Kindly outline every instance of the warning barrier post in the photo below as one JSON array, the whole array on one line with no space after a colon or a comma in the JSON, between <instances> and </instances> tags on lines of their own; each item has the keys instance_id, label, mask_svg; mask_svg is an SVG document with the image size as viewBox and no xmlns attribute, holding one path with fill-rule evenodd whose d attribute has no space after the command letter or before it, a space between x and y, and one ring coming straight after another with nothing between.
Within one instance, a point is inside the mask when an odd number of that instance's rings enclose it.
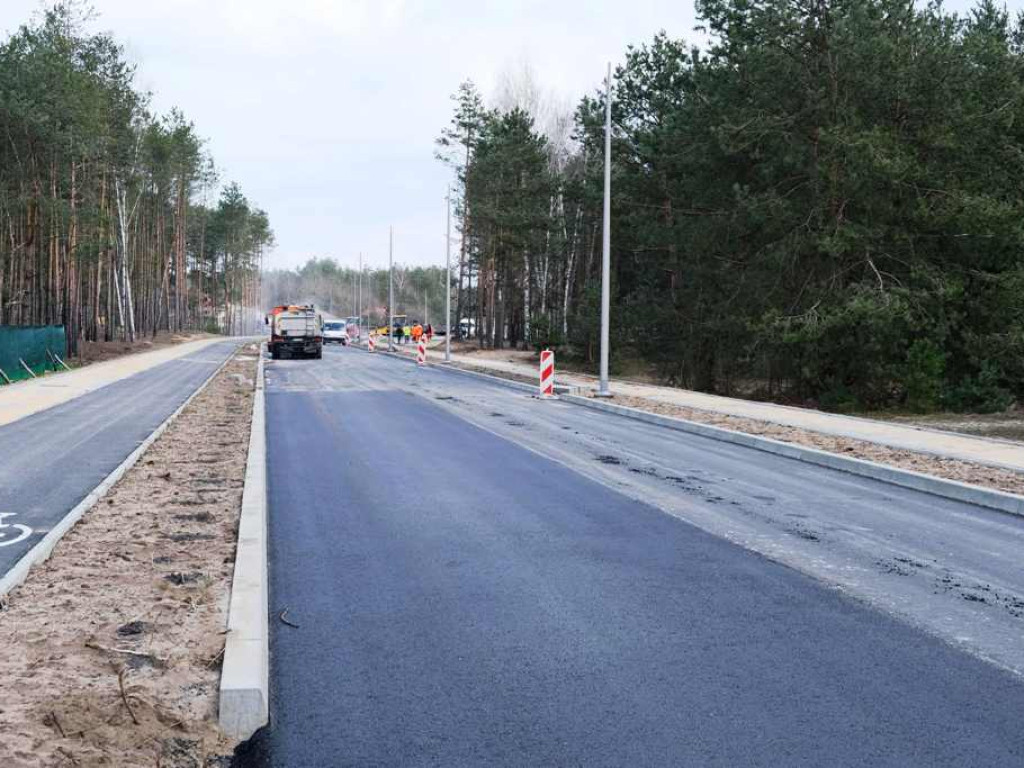
<instances>
[{"instance_id":1,"label":"warning barrier post","mask_svg":"<svg viewBox=\"0 0 1024 768\"><path fill-rule=\"evenodd\" d=\"M540 373L540 398L549 398L554 397L554 385L555 380L554 371L554 353L550 350L544 350L541 352Z\"/></svg>"}]
</instances>

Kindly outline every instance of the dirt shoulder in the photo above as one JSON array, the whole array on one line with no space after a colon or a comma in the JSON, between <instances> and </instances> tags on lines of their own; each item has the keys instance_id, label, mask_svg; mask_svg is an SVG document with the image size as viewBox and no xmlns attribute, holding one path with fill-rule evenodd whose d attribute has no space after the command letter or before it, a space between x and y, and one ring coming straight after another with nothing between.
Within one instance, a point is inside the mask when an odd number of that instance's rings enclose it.
<instances>
[{"instance_id":1,"label":"dirt shoulder","mask_svg":"<svg viewBox=\"0 0 1024 768\"><path fill-rule=\"evenodd\" d=\"M36 768L42 766L195 767L225 764L234 745L217 729L217 695L257 366L257 349L251 345L243 348L144 455L59 544L50 560L33 570L25 584L12 592L0 617L0 679L3 683L0 713L0 764L8 768Z\"/></svg>"},{"instance_id":2,"label":"dirt shoulder","mask_svg":"<svg viewBox=\"0 0 1024 768\"><path fill-rule=\"evenodd\" d=\"M941 413L922 415L875 413L864 414L866 417L932 429L944 430L961 434L1019 442L1024 442L1024 412L1018 407L1010 411L991 414Z\"/></svg>"}]
</instances>

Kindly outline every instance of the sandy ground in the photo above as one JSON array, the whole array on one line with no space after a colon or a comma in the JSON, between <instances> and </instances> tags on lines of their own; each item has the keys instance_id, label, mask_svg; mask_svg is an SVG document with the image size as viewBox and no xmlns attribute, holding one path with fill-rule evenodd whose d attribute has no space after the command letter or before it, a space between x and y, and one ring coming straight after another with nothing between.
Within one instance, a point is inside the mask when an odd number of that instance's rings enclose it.
<instances>
[{"instance_id":1,"label":"sandy ground","mask_svg":"<svg viewBox=\"0 0 1024 768\"><path fill-rule=\"evenodd\" d=\"M93 766L185 768L226 765L234 745L217 730L217 694L248 442L257 349L251 345L242 349L200 396L196 398L126 476L68 534L45 564L33 570L25 584L12 592L0 618L0 767L31 768L42 766Z\"/></svg>"},{"instance_id":2,"label":"sandy ground","mask_svg":"<svg viewBox=\"0 0 1024 768\"><path fill-rule=\"evenodd\" d=\"M150 351L186 342L207 338L211 338L211 334L202 332L186 333L171 333L164 331L159 331L155 337L143 337L132 343L122 341L98 342L81 342L80 347L80 355L69 359L69 364L81 366L112 359L128 354Z\"/></svg>"}]
</instances>

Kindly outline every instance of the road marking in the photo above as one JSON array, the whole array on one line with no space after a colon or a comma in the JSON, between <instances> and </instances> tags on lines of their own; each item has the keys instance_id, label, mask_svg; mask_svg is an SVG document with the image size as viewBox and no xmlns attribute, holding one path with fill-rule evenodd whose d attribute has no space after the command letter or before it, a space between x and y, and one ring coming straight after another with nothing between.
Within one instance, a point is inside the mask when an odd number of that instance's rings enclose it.
<instances>
[{"instance_id":1,"label":"road marking","mask_svg":"<svg viewBox=\"0 0 1024 768\"><path fill-rule=\"evenodd\" d=\"M32 528L22 524L8 524L4 523L4 518L13 517L15 513L0 513L0 547L12 545L25 539L33 533ZM16 535L8 532L7 529L15 529L21 532ZM8 538L13 535L15 538Z\"/></svg>"}]
</instances>

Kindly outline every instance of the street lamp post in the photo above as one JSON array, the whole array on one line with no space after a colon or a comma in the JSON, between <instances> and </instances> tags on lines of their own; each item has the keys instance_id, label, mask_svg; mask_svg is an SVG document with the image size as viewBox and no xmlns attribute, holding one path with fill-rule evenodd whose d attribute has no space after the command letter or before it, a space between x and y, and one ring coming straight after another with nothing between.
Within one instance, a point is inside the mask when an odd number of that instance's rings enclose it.
<instances>
[{"instance_id":1,"label":"street lamp post","mask_svg":"<svg viewBox=\"0 0 1024 768\"><path fill-rule=\"evenodd\" d=\"M601 313L600 372L599 389L596 396L603 397L612 397L609 387L609 348L610 326L610 206L611 184L611 108L612 76L611 63L609 62L607 71L606 90L604 196Z\"/></svg>"},{"instance_id":2,"label":"street lamp post","mask_svg":"<svg viewBox=\"0 0 1024 768\"><path fill-rule=\"evenodd\" d=\"M394 351L393 337L394 319L394 304L393 281L393 227L389 227L389 292L388 315L388 349Z\"/></svg>"},{"instance_id":3,"label":"street lamp post","mask_svg":"<svg viewBox=\"0 0 1024 768\"><path fill-rule=\"evenodd\" d=\"M446 232L446 265L445 286L446 308L445 354L444 363L451 363L451 355L450 342L452 329L451 318L451 242L450 238L451 226L451 191L449 187L446 197L446 211L447 215Z\"/></svg>"}]
</instances>

